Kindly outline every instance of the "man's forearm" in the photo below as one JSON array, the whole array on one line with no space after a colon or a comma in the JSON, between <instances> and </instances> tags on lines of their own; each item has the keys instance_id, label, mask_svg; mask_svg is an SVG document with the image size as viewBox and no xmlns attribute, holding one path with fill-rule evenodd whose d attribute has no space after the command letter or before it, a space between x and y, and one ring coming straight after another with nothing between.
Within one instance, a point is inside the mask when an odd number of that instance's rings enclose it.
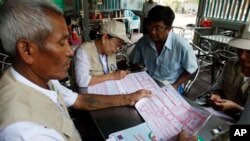
<instances>
[{"instance_id":1,"label":"man's forearm","mask_svg":"<svg viewBox=\"0 0 250 141\"><path fill-rule=\"evenodd\" d=\"M172 84L175 88L179 88L177 87L188 80L188 79L191 75L191 74L185 71L185 72L182 73L180 77L176 80L177 81Z\"/></svg>"},{"instance_id":2,"label":"man's forearm","mask_svg":"<svg viewBox=\"0 0 250 141\"><path fill-rule=\"evenodd\" d=\"M85 110L94 110L112 107L123 106L134 106L135 103L142 98L150 96L151 92L151 91L146 90L142 89L133 93L121 95L106 95L88 94L79 94L75 102L72 107L76 109Z\"/></svg>"},{"instance_id":3,"label":"man's forearm","mask_svg":"<svg viewBox=\"0 0 250 141\"><path fill-rule=\"evenodd\" d=\"M73 106L72 107L76 109L87 110L87 111L92 110L102 109L105 108L121 106L129 105L130 104L130 100L128 99L126 95L118 95L108 96L104 95L88 94L80 94L77 99L77 100Z\"/></svg>"}]
</instances>

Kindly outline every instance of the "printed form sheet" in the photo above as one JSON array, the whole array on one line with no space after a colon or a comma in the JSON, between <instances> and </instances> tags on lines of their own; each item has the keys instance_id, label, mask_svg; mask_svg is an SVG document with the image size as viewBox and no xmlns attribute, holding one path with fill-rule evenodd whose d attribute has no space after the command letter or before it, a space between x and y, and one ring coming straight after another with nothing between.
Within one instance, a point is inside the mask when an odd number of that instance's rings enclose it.
<instances>
[{"instance_id":1,"label":"printed form sheet","mask_svg":"<svg viewBox=\"0 0 250 141\"><path fill-rule=\"evenodd\" d=\"M136 103L136 108L140 114L144 119L152 130L158 140L169 141L175 141L177 136L182 128L190 133L194 133L198 131L206 121L210 115L206 112L204 112L192 106L185 101L171 85L169 85L162 88L157 91L153 92L152 96L148 98L144 98Z\"/></svg>"},{"instance_id":2,"label":"printed form sheet","mask_svg":"<svg viewBox=\"0 0 250 141\"><path fill-rule=\"evenodd\" d=\"M92 86L88 87L88 93L99 94L111 95L118 94L126 94L134 92L140 89L146 89L152 91L152 95L148 98L144 98L138 101L135 106L138 111L153 132L157 139L157 140L170 141L175 141L177 136L182 128L187 131L191 133L195 133L201 128L208 118L209 116L208 112L205 112L193 107L170 85L160 88L152 78L145 72L140 72L136 73L132 73L127 76L121 80L108 81Z\"/></svg>"},{"instance_id":3,"label":"printed form sheet","mask_svg":"<svg viewBox=\"0 0 250 141\"><path fill-rule=\"evenodd\" d=\"M152 91L152 92L157 90L160 89L160 88L152 78L145 72L140 72L136 73L132 73L128 75L123 79L119 80L106 81L102 83L88 87L88 93L99 94L111 95L118 94L126 94L131 93L137 91L141 89L144 89Z\"/></svg>"}]
</instances>

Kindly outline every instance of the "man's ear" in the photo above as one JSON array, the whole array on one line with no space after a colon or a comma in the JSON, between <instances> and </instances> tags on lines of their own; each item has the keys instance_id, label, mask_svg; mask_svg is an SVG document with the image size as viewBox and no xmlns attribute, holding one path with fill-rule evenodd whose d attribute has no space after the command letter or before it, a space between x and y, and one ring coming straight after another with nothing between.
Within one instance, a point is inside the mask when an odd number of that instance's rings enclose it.
<instances>
[{"instance_id":1,"label":"man's ear","mask_svg":"<svg viewBox=\"0 0 250 141\"><path fill-rule=\"evenodd\" d=\"M27 40L23 39L22 39L18 41L17 44L17 52L22 60L26 63L28 64L32 64L33 63L34 49L34 45L36 45Z\"/></svg>"}]
</instances>

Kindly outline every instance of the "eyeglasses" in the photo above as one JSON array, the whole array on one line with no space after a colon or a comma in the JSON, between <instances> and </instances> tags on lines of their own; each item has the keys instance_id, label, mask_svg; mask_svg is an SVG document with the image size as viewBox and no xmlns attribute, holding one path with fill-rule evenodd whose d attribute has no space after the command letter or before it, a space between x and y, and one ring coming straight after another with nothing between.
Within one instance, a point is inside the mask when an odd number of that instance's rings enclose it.
<instances>
[{"instance_id":1,"label":"eyeglasses","mask_svg":"<svg viewBox=\"0 0 250 141\"><path fill-rule=\"evenodd\" d=\"M114 38L111 38L113 41L117 49L119 49L123 46L124 42L124 41L121 40L121 39L113 37Z\"/></svg>"},{"instance_id":2,"label":"eyeglasses","mask_svg":"<svg viewBox=\"0 0 250 141\"><path fill-rule=\"evenodd\" d=\"M166 30L168 28L166 25L165 27L158 25L148 25L146 28L150 31L152 31L154 29L158 32L162 32Z\"/></svg>"}]
</instances>

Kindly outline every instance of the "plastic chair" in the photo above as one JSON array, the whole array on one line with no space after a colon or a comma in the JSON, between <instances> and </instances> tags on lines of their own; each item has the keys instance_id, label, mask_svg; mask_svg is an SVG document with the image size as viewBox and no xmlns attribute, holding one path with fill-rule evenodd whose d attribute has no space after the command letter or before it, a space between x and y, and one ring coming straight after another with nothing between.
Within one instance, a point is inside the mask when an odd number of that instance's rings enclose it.
<instances>
[{"instance_id":1,"label":"plastic chair","mask_svg":"<svg viewBox=\"0 0 250 141\"><path fill-rule=\"evenodd\" d=\"M131 10L124 10L124 17L126 18L127 22L126 21L126 26L130 34L131 33L132 33L134 29L137 29L139 34L140 30L140 25L141 21L139 16L135 15Z\"/></svg>"}]
</instances>

